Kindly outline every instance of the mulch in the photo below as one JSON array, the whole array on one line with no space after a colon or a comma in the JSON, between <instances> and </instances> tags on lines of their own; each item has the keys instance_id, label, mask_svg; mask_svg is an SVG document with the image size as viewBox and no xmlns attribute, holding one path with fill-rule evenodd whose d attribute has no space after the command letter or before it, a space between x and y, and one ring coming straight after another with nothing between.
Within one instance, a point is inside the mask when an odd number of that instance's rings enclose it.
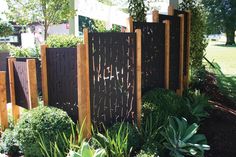
<instances>
[{"instance_id":1,"label":"mulch","mask_svg":"<svg viewBox=\"0 0 236 157\"><path fill-rule=\"evenodd\" d=\"M218 107L217 106L211 111L210 112L210 117L205 120L204 121L200 128L200 133L202 133L206 135L209 144L211 148L210 151L206 151L205 157L236 157L236 116L235 114L228 111L224 108Z\"/></svg>"}]
</instances>

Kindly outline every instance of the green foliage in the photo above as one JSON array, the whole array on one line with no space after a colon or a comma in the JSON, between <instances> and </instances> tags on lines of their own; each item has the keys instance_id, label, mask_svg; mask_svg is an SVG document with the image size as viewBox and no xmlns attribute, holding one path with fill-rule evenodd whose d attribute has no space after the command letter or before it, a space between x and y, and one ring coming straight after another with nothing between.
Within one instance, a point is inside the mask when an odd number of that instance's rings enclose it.
<instances>
[{"instance_id":1,"label":"green foliage","mask_svg":"<svg viewBox=\"0 0 236 157\"><path fill-rule=\"evenodd\" d=\"M194 122L198 123L203 120L203 119L208 117L209 115L207 111L208 110L211 108L210 104L208 102L208 98L204 95L199 92L201 91L197 91L197 90L193 92L189 91L186 95L185 100L186 98L186 112L183 112L182 115L183 116L189 120L189 122Z\"/></svg>"},{"instance_id":2,"label":"green foliage","mask_svg":"<svg viewBox=\"0 0 236 157\"><path fill-rule=\"evenodd\" d=\"M71 128L71 133L68 139L65 133L58 133L57 136L59 137L57 141L53 142L50 141L50 149L48 150L46 143L47 141L47 139L45 143L45 139L43 139L40 135L40 140L39 142L41 151L44 157L63 157L67 155L65 154L68 154L70 150L76 151L80 148L81 144L83 141L82 131L83 127L84 124L83 123L80 129L78 125L76 125L75 129L72 125ZM63 146L63 149L59 149L58 144L59 141Z\"/></svg>"},{"instance_id":3,"label":"green foliage","mask_svg":"<svg viewBox=\"0 0 236 157\"><path fill-rule=\"evenodd\" d=\"M182 108L181 105L185 103L185 102L182 98L172 91L163 89L155 89L153 90L148 92L144 95L142 99L143 105L143 116L144 118L152 113L152 116L157 118L153 121L158 125L156 126L160 126L165 123L165 122L169 116L173 116L177 115L181 112Z\"/></svg>"},{"instance_id":4,"label":"green foliage","mask_svg":"<svg viewBox=\"0 0 236 157\"><path fill-rule=\"evenodd\" d=\"M214 66L210 66L210 70L213 72L216 77L217 86L219 89L221 93L222 93L236 104L236 76L228 76L224 74L221 70L220 66L216 63L213 62L212 65Z\"/></svg>"},{"instance_id":5,"label":"green foliage","mask_svg":"<svg viewBox=\"0 0 236 157\"><path fill-rule=\"evenodd\" d=\"M14 31L14 29L12 25L12 24L6 22L0 21L0 37L6 37L12 35Z\"/></svg>"},{"instance_id":6,"label":"green foliage","mask_svg":"<svg viewBox=\"0 0 236 157\"><path fill-rule=\"evenodd\" d=\"M179 119L175 117L170 117L168 120L168 124L164 129L162 133L163 137L165 138L165 142L163 143L166 149L170 150L170 156L175 157L193 156L204 157L204 152L205 150L209 150L210 148L207 144L207 142L205 136L200 134L196 134L199 126L195 123L191 125L188 124L186 119L182 118L183 119Z\"/></svg>"},{"instance_id":7,"label":"green foliage","mask_svg":"<svg viewBox=\"0 0 236 157\"><path fill-rule=\"evenodd\" d=\"M65 48L76 47L78 43L82 43L84 39L76 37L72 35L51 35L47 38L46 43L50 48Z\"/></svg>"},{"instance_id":8,"label":"green foliage","mask_svg":"<svg viewBox=\"0 0 236 157\"><path fill-rule=\"evenodd\" d=\"M47 35L48 27L53 24L56 24L69 19L69 18L74 16L75 12L76 11L71 8L70 7L70 1L68 0L59 0L61 1L55 0L39 0L41 1L35 0L16 0L18 1L12 0L6 0L8 6L8 10L6 14L9 20L14 21L22 25L27 25L32 23L35 22L41 23L44 27L45 34L45 38Z\"/></svg>"},{"instance_id":9,"label":"green foliage","mask_svg":"<svg viewBox=\"0 0 236 157\"><path fill-rule=\"evenodd\" d=\"M128 134L128 149L136 150L140 149L143 142L141 138L141 134L139 132L137 127L132 125L129 123L117 123L110 128L107 130L110 132L111 136L115 137L115 136L121 127L121 132L127 132Z\"/></svg>"},{"instance_id":10,"label":"green foliage","mask_svg":"<svg viewBox=\"0 0 236 157\"><path fill-rule=\"evenodd\" d=\"M191 67L192 69L196 69L200 67L202 65L202 61L204 54L206 48L208 44L205 37L206 31L206 20L205 18L206 14L204 8L198 1L192 0L184 0L183 2L179 4L179 9L182 10L190 10L191 12L191 26L190 43L191 41L190 48L190 61Z\"/></svg>"},{"instance_id":11,"label":"green foliage","mask_svg":"<svg viewBox=\"0 0 236 157\"><path fill-rule=\"evenodd\" d=\"M71 126L73 123L69 116L68 117L67 113L59 109L50 107L38 107L36 108L31 110L23 114L19 120L15 127L16 138L21 149L26 157L38 157L42 156L42 153L40 149L39 139L39 135L44 139L45 145L47 149L51 149L50 146L50 142L57 141L58 139L58 134L56 133L63 133L63 131L67 138L71 133ZM59 141L58 146L59 149L63 149L63 144L62 146Z\"/></svg>"},{"instance_id":12,"label":"green foliage","mask_svg":"<svg viewBox=\"0 0 236 157\"><path fill-rule=\"evenodd\" d=\"M155 157L159 156L155 153L141 150L139 154L138 153L136 157Z\"/></svg>"},{"instance_id":13,"label":"green foliage","mask_svg":"<svg viewBox=\"0 0 236 157\"><path fill-rule=\"evenodd\" d=\"M111 157L129 157L131 152L132 148L129 149L128 144L129 131L125 125L125 124L121 123L123 124L119 126L121 127L115 132L112 132L112 134L109 130L105 130L105 133L103 134L99 133L92 133L94 134L91 140L93 145L96 147L99 147L105 149L108 156Z\"/></svg>"},{"instance_id":14,"label":"green foliage","mask_svg":"<svg viewBox=\"0 0 236 157\"><path fill-rule=\"evenodd\" d=\"M88 143L84 141L84 143L83 141L80 147L78 152L71 150L68 155L67 157L107 157L107 155L105 149L98 149L94 150L89 144L90 143Z\"/></svg>"},{"instance_id":15,"label":"green foliage","mask_svg":"<svg viewBox=\"0 0 236 157\"><path fill-rule=\"evenodd\" d=\"M219 0L202 0L202 2L207 11L208 11L207 18L208 33L213 33L226 32L227 40L226 45L231 45L235 44L235 40L236 20L236 1L234 0L223 0L225 1Z\"/></svg>"},{"instance_id":16,"label":"green foliage","mask_svg":"<svg viewBox=\"0 0 236 157\"><path fill-rule=\"evenodd\" d=\"M0 53L3 52L9 52L9 44L4 43L0 43Z\"/></svg>"},{"instance_id":17,"label":"green foliage","mask_svg":"<svg viewBox=\"0 0 236 157\"><path fill-rule=\"evenodd\" d=\"M15 134L14 130L7 129L3 132L2 136L1 140L2 140L0 144L1 153L7 154L10 155L15 155L19 154L20 149L19 148L19 147L15 138Z\"/></svg>"},{"instance_id":18,"label":"green foliage","mask_svg":"<svg viewBox=\"0 0 236 157\"><path fill-rule=\"evenodd\" d=\"M146 21L146 17L147 7L146 8L145 4L143 0L128 0L129 4L128 9L129 14L133 19L134 21L139 22L144 22Z\"/></svg>"}]
</instances>

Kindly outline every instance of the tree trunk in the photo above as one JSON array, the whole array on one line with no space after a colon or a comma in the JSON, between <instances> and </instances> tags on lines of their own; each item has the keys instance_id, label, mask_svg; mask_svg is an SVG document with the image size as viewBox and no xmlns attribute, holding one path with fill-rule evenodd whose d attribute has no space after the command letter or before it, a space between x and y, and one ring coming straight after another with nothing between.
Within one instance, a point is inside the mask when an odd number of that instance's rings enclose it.
<instances>
[{"instance_id":1,"label":"tree trunk","mask_svg":"<svg viewBox=\"0 0 236 157\"><path fill-rule=\"evenodd\" d=\"M48 26L49 28L47 21L45 21L44 26L44 38L45 42L48 36Z\"/></svg>"},{"instance_id":2,"label":"tree trunk","mask_svg":"<svg viewBox=\"0 0 236 157\"><path fill-rule=\"evenodd\" d=\"M230 27L231 26L227 27L226 28L226 39L227 37L226 45L235 45L235 29Z\"/></svg>"}]
</instances>

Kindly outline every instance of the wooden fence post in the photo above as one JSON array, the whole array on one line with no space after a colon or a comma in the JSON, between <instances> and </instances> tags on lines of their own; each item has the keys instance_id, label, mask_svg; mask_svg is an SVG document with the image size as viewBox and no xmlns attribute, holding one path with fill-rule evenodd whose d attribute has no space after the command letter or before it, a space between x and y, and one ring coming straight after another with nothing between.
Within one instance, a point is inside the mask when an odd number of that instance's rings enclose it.
<instances>
[{"instance_id":1,"label":"wooden fence post","mask_svg":"<svg viewBox=\"0 0 236 157\"><path fill-rule=\"evenodd\" d=\"M38 106L38 97L37 84L36 67L36 63L35 59L27 59L26 64L27 62L27 71L28 83L29 93L29 97L30 109L34 108Z\"/></svg>"},{"instance_id":2,"label":"wooden fence post","mask_svg":"<svg viewBox=\"0 0 236 157\"><path fill-rule=\"evenodd\" d=\"M90 90L89 71L89 56L88 37L88 29L85 29L83 30L84 34L84 44L79 44L77 47L77 70L78 94L78 99L79 119L79 123L81 128L83 124L83 136L84 138L88 138L91 137L91 119L90 100Z\"/></svg>"},{"instance_id":3,"label":"wooden fence post","mask_svg":"<svg viewBox=\"0 0 236 157\"><path fill-rule=\"evenodd\" d=\"M2 131L4 131L8 126L8 119L7 104L6 86L6 72L4 71L0 71L0 109L1 125Z\"/></svg>"},{"instance_id":4,"label":"wooden fence post","mask_svg":"<svg viewBox=\"0 0 236 157\"><path fill-rule=\"evenodd\" d=\"M47 73L47 66L46 53L47 45L41 45L41 69L42 85L42 92L44 105L48 105L48 88Z\"/></svg>"},{"instance_id":5,"label":"wooden fence post","mask_svg":"<svg viewBox=\"0 0 236 157\"><path fill-rule=\"evenodd\" d=\"M184 87L185 89L188 88L189 84L189 77L190 73L189 75L190 65L190 41L191 25L191 11L187 11L188 14L187 15L188 26L187 27L187 44L186 42L187 46L187 56L186 63L187 67L186 68L187 72L185 78L184 77L185 81Z\"/></svg>"},{"instance_id":6,"label":"wooden fence post","mask_svg":"<svg viewBox=\"0 0 236 157\"><path fill-rule=\"evenodd\" d=\"M171 5L169 5L168 8L168 15L169 15L173 16L174 14L174 7Z\"/></svg>"},{"instance_id":7,"label":"wooden fence post","mask_svg":"<svg viewBox=\"0 0 236 157\"><path fill-rule=\"evenodd\" d=\"M133 28L133 18L131 17L130 16L127 20L127 25L126 32L133 32L134 31Z\"/></svg>"},{"instance_id":8,"label":"wooden fence post","mask_svg":"<svg viewBox=\"0 0 236 157\"><path fill-rule=\"evenodd\" d=\"M170 22L169 20L166 20L162 22L165 24L165 83L164 81L165 86L164 84L165 89L169 89L169 82L170 84L169 80L170 74L169 75L170 71Z\"/></svg>"},{"instance_id":9,"label":"wooden fence post","mask_svg":"<svg viewBox=\"0 0 236 157\"><path fill-rule=\"evenodd\" d=\"M184 50L184 16L182 13L180 16L179 14L180 20L180 48L179 52L180 50L179 57L180 55L179 62L179 82L180 86L178 90L177 89L177 94L182 96L183 90L183 66Z\"/></svg>"},{"instance_id":10,"label":"wooden fence post","mask_svg":"<svg viewBox=\"0 0 236 157\"><path fill-rule=\"evenodd\" d=\"M20 112L19 108L20 110L19 106L16 105L15 91L14 76L14 61L17 59L13 58L9 58L8 60L9 76L10 92L11 101L12 105L12 109L13 119L14 123L16 123L20 116Z\"/></svg>"},{"instance_id":11,"label":"wooden fence post","mask_svg":"<svg viewBox=\"0 0 236 157\"><path fill-rule=\"evenodd\" d=\"M152 22L155 23L159 22L159 11L155 9L152 11Z\"/></svg>"},{"instance_id":12,"label":"wooden fence post","mask_svg":"<svg viewBox=\"0 0 236 157\"><path fill-rule=\"evenodd\" d=\"M137 59L136 62L137 62L136 69L136 79L137 83L136 81L137 95L137 125L140 129L141 125L141 120L142 104L142 94L141 96L142 90L141 80L142 78L142 62L141 64L142 57L141 59L142 55L142 45L141 30L139 29L137 29L135 30L136 34L136 47L137 45L136 50L137 51L136 54Z\"/></svg>"}]
</instances>

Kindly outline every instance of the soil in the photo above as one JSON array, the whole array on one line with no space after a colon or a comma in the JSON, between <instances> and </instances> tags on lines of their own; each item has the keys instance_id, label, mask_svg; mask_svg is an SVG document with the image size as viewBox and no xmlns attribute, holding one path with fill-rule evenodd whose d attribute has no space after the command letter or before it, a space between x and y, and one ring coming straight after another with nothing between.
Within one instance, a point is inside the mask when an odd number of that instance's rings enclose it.
<instances>
[{"instance_id":1,"label":"soil","mask_svg":"<svg viewBox=\"0 0 236 157\"><path fill-rule=\"evenodd\" d=\"M205 134L207 138L209 146L211 147L210 151L206 151L205 157L236 157L236 112L233 110L225 107L220 104L216 103L214 104L215 108L211 111L210 112L210 117L204 120L203 123L200 128L199 132Z\"/></svg>"}]
</instances>

